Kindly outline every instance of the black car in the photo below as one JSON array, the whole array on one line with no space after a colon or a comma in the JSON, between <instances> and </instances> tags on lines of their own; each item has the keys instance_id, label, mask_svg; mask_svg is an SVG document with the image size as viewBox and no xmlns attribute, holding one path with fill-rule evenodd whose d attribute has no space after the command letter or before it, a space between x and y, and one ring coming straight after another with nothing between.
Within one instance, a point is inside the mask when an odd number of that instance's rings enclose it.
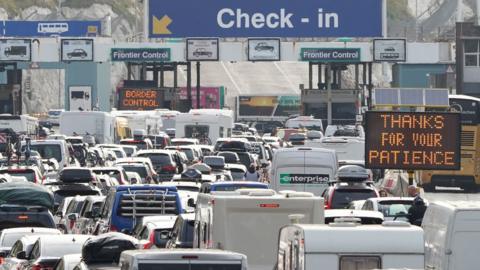
<instances>
[{"instance_id":1,"label":"black car","mask_svg":"<svg viewBox=\"0 0 480 270\"><path fill-rule=\"evenodd\" d=\"M261 42L259 43L255 46L255 50L258 51L268 51L273 52L274 50L274 46L269 45L265 42Z\"/></svg>"},{"instance_id":2,"label":"black car","mask_svg":"<svg viewBox=\"0 0 480 270\"><path fill-rule=\"evenodd\" d=\"M55 228L56 226L54 221L53 216L50 211L46 208L41 206L29 206L17 205L5 204L0 206L0 231L4 229L10 228L23 227L36 227Z\"/></svg>"},{"instance_id":3,"label":"black car","mask_svg":"<svg viewBox=\"0 0 480 270\"><path fill-rule=\"evenodd\" d=\"M83 58L87 57L87 52L85 50L81 49L74 49L74 50L66 54L69 59L72 58Z\"/></svg>"},{"instance_id":4,"label":"black car","mask_svg":"<svg viewBox=\"0 0 480 270\"><path fill-rule=\"evenodd\" d=\"M166 245L166 248L192 248L193 246L194 227L195 219L195 214L191 213L189 214L184 214L178 215L172 230L169 237L170 238Z\"/></svg>"}]
</instances>

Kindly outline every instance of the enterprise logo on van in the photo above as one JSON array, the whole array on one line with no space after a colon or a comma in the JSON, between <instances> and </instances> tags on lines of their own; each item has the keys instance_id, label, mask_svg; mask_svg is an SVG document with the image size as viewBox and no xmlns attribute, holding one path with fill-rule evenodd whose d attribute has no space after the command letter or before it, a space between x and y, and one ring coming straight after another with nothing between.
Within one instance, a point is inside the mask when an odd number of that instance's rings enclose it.
<instances>
[{"instance_id":1,"label":"enterprise logo on van","mask_svg":"<svg viewBox=\"0 0 480 270\"><path fill-rule=\"evenodd\" d=\"M327 174L280 174L280 184L328 184L329 179L329 175Z\"/></svg>"}]
</instances>

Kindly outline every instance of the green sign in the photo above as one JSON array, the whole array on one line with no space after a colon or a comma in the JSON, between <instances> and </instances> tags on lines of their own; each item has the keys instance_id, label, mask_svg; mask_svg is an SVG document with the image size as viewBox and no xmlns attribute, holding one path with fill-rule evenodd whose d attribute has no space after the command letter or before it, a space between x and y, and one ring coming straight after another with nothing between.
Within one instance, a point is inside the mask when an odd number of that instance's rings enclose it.
<instances>
[{"instance_id":1,"label":"green sign","mask_svg":"<svg viewBox=\"0 0 480 270\"><path fill-rule=\"evenodd\" d=\"M328 184L329 180L329 175L327 174L280 174L280 183L281 185L302 184Z\"/></svg>"},{"instance_id":2,"label":"green sign","mask_svg":"<svg viewBox=\"0 0 480 270\"><path fill-rule=\"evenodd\" d=\"M319 62L340 62L345 63L356 62L360 62L361 59L360 48L301 48L300 57L300 61Z\"/></svg>"},{"instance_id":3,"label":"green sign","mask_svg":"<svg viewBox=\"0 0 480 270\"><path fill-rule=\"evenodd\" d=\"M171 48L111 48L111 61L136 62L167 62L171 60Z\"/></svg>"}]
</instances>

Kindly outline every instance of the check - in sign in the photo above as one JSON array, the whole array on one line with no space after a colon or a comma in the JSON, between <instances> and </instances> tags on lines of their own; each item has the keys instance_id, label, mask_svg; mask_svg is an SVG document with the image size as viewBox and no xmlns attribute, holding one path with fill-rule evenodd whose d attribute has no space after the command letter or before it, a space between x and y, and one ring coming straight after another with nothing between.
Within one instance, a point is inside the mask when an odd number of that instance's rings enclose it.
<instances>
[{"instance_id":1,"label":"check - in sign","mask_svg":"<svg viewBox=\"0 0 480 270\"><path fill-rule=\"evenodd\" d=\"M382 0L243 0L177 0L173 1L159 0L148 0L148 32L150 38L187 37L250 37L263 38L286 37L382 37Z\"/></svg>"},{"instance_id":2,"label":"check - in sign","mask_svg":"<svg viewBox=\"0 0 480 270\"><path fill-rule=\"evenodd\" d=\"M300 54L300 61L321 62L345 62L343 63L352 62L359 62L361 58L360 48L302 48Z\"/></svg>"},{"instance_id":3,"label":"check - in sign","mask_svg":"<svg viewBox=\"0 0 480 270\"><path fill-rule=\"evenodd\" d=\"M170 61L171 57L171 52L170 48L111 48L111 61L137 62L149 61L158 62L165 62Z\"/></svg>"}]
</instances>

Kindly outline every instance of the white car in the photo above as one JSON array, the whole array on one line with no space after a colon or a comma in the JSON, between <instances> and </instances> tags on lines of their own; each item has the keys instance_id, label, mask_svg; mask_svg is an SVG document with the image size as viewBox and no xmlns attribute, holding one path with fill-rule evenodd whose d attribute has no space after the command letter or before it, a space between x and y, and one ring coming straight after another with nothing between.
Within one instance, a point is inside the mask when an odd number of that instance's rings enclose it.
<instances>
[{"instance_id":1,"label":"white car","mask_svg":"<svg viewBox=\"0 0 480 270\"><path fill-rule=\"evenodd\" d=\"M0 257L5 258L10 252L10 250L15 243L17 241L24 236L45 235L58 235L63 234L57 229L48 228L34 227L22 227L16 228L5 229L1 232L0 237Z\"/></svg>"},{"instance_id":2,"label":"white car","mask_svg":"<svg viewBox=\"0 0 480 270\"><path fill-rule=\"evenodd\" d=\"M366 210L375 211L381 212L384 216L386 220L395 220L393 219L399 220L408 221L408 212L413 203L414 197L379 197L377 198L371 198L366 200L362 207L362 210Z\"/></svg>"}]
</instances>

